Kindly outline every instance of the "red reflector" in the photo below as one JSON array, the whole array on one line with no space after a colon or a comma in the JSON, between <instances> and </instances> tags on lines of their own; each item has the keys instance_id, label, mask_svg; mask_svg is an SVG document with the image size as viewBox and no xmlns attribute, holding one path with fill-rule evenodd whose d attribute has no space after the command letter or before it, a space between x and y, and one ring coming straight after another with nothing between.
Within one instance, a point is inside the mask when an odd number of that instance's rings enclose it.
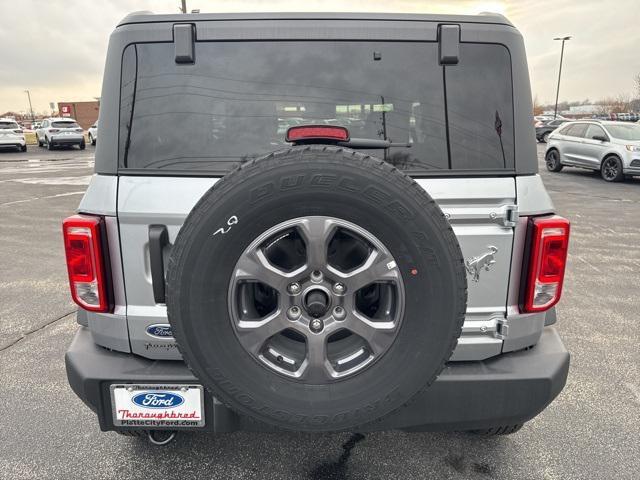
<instances>
[{"instance_id":1,"label":"red reflector","mask_svg":"<svg viewBox=\"0 0 640 480\"><path fill-rule=\"evenodd\" d=\"M102 217L82 215L75 215L63 220L63 231L66 259L72 298L78 305L87 310L101 312L106 312L110 311L109 299L107 294L106 273L103 253L102 236L104 221Z\"/></svg>"},{"instance_id":2,"label":"red reflector","mask_svg":"<svg viewBox=\"0 0 640 480\"><path fill-rule=\"evenodd\" d=\"M559 216L532 218L529 223L530 247L530 257L527 272L522 309L525 312L538 312L547 310L553 306L560 300L563 283L567 257L570 227L569 221Z\"/></svg>"},{"instance_id":3,"label":"red reflector","mask_svg":"<svg viewBox=\"0 0 640 480\"><path fill-rule=\"evenodd\" d=\"M340 126L335 126L329 125L325 126L303 125L290 127L287 131L286 136L286 142L295 142L307 140L324 140L345 141L349 141L349 132L347 128Z\"/></svg>"},{"instance_id":4,"label":"red reflector","mask_svg":"<svg viewBox=\"0 0 640 480\"><path fill-rule=\"evenodd\" d=\"M68 235L67 246L67 260L69 275L76 281L92 281L94 277L93 265L91 251L90 236L71 231Z\"/></svg>"}]
</instances>

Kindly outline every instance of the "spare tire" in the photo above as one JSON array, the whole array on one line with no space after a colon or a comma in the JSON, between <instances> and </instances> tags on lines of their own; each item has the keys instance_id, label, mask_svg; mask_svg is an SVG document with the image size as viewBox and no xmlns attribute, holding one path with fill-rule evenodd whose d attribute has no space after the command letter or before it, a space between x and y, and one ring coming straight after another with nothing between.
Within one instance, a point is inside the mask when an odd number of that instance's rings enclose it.
<instances>
[{"instance_id":1,"label":"spare tire","mask_svg":"<svg viewBox=\"0 0 640 480\"><path fill-rule=\"evenodd\" d=\"M196 376L215 397L238 412L281 428L305 431L339 431L367 424L397 409L434 381L453 351L465 317L467 287L463 258L453 230L435 202L416 182L382 160L353 151L331 146L297 146L244 164L215 184L200 200L183 223L170 256L167 278L167 312L180 352Z\"/></svg>"}]
</instances>

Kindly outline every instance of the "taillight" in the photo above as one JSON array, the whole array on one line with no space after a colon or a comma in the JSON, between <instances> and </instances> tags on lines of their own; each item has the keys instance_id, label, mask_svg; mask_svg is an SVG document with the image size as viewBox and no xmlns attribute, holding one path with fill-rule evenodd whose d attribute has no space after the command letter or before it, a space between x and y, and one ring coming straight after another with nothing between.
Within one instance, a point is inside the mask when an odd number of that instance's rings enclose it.
<instances>
[{"instance_id":1,"label":"taillight","mask_svg":"<svg viewBox=\"0 0 640 480\"><path fill-rule=\"evenodd\" d=\"M286 142L292 142L315 141L349 141L349 132L346 127L329 125L324 126L320 125L303 125L291 127L286 131Z\"/></svg>"},{"instance_id":2,"label":"taillight","mask_svg":"<svg viewBox=\"0 0 640 480\"><path fill-rule=\"evenodd\" d=\"M104 252L106 240L104 226L104 219L97 216L75 215L63 220L63 232L67 266L72 298L78 305L87 310L99 312L107 312L111 310L110 300L108 294Z\"/></svg>"},{"instance_id":3,"label":"taillight","mask_svg":"<svg viewBox=\"0 0 640 480\"><path fill-rule=\"evenodd\" d=\"M83 132L83 129L82 128L78 128L74 130L77 132Z\"/></svg>"},{"instance_id":4,"label":"taillight","mask_svg":"<svg viewBox=\"0 0 640 480\"><path fill-rule=\"evenodd\" d=\"M14 129L14 133L18 134L22 134L23 132L24 131L20 129L16 129L15 131Z\"/></svg>"},{"instance_id":5,"label":"taillight","mask_svg":"<svg viewBox=\"0 0 640 480\"><path fill-rule=\"evenodd\" d=\"M526 280L521 309L525 312L537 312L544 311L552 307L560 300L564 277L568 247L570 228L570 221L558 216L550 217L534 217L529 220L529 250L530 254L528 266L526 270Z\"/></svg>"},{"instance_id":6,"label":"taillight","mask_svg":"<svg viewBox=\"0 0 640 480\"><path fill-rule=\"evenodd\" d=\"M48 131L51 133L55 133L59 132L59 129L53 129L53 128Z\"/></svg>"}]
</instances>

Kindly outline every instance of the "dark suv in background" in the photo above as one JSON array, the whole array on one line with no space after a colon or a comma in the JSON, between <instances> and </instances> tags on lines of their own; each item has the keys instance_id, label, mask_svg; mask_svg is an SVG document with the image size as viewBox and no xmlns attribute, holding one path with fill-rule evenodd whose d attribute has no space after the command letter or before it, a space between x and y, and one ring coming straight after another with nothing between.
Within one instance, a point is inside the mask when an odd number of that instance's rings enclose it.
<instances>
[{"instance_id":1,"label":"dark suv in background","mask_svg":"<svg viewBox=\"0 0 640 480\"><path fill-rule=\"evenodd\" d=\"M540 142L547 143L551 133L562 125L571 120L565 119L557 119L544 122L540 125L536 125L535 130L536 139Z\"/></svg>"}]
</instances>

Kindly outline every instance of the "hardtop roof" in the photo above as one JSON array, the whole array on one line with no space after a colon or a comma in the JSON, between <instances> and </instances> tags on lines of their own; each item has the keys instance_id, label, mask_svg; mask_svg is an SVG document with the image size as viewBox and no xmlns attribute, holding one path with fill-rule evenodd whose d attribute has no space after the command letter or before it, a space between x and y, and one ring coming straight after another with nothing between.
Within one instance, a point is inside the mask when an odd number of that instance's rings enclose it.
<instances>
[{"instance_id":1,"label":"hardtop roof","mask_svg":"<svg viewBox=\"0 0 640 480\"><path fill-rule=\"evenodd\" d=\"M355 20L435 22L496 24L510 26L514 26L507 18L500 14L487 12L474 15L454 15L432 14L402 13L333 13L315 12L311 13L279 12L245 13L206 13L184 14L155 14L149 11L138 11L128 15L119 22L118 26L131 24L173 22L180 23L202 21L271 20Z\"/></svg>"}]
</instances>

